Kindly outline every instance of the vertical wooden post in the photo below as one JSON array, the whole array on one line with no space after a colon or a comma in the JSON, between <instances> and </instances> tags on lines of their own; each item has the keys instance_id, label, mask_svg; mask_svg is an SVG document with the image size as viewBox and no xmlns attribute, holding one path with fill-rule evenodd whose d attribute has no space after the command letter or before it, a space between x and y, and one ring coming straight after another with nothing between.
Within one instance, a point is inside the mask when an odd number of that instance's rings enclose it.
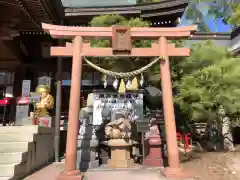
<instances>
[{"instance_id":1,"label":"vertical wooden post","mask_svg":"<svg viewBox=\"0 0 240 180\"><path fill-rule=\"evenodd\" d=\"M77 143L78 132L79 120L80 101L81 93L81 85L82 63L82 58L81 54L82 50L83 38L79 36L76 36L73 41L73 55L72 66L71 85L70 96L69 115L68 124L67 139L66 154L65 165L65 169L64 173L68 175L72 174L75 176L77 171L76 170L76 165Z\"/></svg>"},{"instance_id":2,"label":"vertical wooden post","mask_svg":"<svg viewBox=\"0 0 240 180\"><path fill-rule=\"evenodd\" d=\"M162 89L163 97L163 107L165 123L166 133L167 146L168 158L168 162L169 166L166 170L166 176L170 177L170 176L174 174L176 170L178 171L180 167L179 157L179 153L178 149L177 140L176 125L175 120L174 109L173 98L172 89L171 76L169 59L168 54L168 42L166 37L159 37L159 42L160 56L164 58L164 60L161 60L160 67L160 72Z\"/></svg>"},{"instance_id":3,"label":"vertical wooden post","mask_svg":"<svg viewBox=\"0 0 240 180\"><path fill-rule=\"evenodd\" d=\"M59 154L60 138L60 125L61 109L62 87L62 62L62 57L58 57L57 62L57 80L56 97L56 106L55 123L55 135L54 140L55 158L55 162L59 162L60 160Z\"/></svg>"}]
</instances>

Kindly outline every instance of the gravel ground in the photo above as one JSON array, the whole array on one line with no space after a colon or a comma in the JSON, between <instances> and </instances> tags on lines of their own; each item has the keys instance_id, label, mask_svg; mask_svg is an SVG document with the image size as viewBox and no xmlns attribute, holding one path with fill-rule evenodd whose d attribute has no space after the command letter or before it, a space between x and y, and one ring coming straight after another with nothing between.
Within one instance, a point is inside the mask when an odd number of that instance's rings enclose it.
<instances>
[{"instance_id":1,"label":"gravel ground","mask_svg":"<svg viewBox=\"0 0 240 180\"><path fill-rule=\"evenodd\" d=\"M239 146L237 151L235 152L208 152L192 154L191 156L182 162L182 166L187 170L195 174L195 179L198 180L240 180L240 146Z\"/></svg>"}]
</instances>

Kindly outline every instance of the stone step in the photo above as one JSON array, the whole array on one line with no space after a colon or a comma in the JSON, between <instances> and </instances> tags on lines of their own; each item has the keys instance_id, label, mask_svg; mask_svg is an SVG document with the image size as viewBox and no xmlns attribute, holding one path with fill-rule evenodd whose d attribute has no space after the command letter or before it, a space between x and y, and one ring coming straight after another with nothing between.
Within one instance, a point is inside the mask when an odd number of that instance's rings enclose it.
<instances>
[{"instance_id":1,"label":"stone step","mask_svg":"<svg viewBox=\"0 0 240 180\"><path fill-rule=\"evenodd\" d=\"M34 140L35 135L30 133L29 134L23 133L21 135L17 134L0 134L0 143L3 142L31 142L35 140L35 138Z\"/></svg>"},{"instance_id":2,"label":"stone step","mask_svg":"<svg viewBox=\"0 0 240 180\"><path fill-rule=\"evenodd\" d=\"M3 176L5 177L0 177L0 180L19 180L23 178L19 178L23 176L18 177L18 176L11 177L13 176Z\"/></svg>"},{"instance_id":3,"label":"stone step","mask_svg":"<svg viewBox=\"0 0 240 180\"><path fill-rule=\"evenodd\" d=\"M25 172L26 174L26 164L24 163L22 164L0 164L0 177L12 177L17 176L21 177Z\"/></svg>"},{"instance_id":4,"label":"stone step","mask_svg":"<svg viewBox=\"0 0 240 180\"><path fill-rule=\"evenodd\" d=\"M0 145L0 153L13 152L27 152L28 150L28 146L29 142L1 142Z\"/></svg>"},{"instance_id":5,"label":"stone step","mask_svg":"<svg viewBox=\"0 0 240 180\"><path fill-rule=\"evenodd\" d=\"M0 129L0 135L7 134L16 134L20 135L21 133L21 135L26 133L27 134L35 134L40 133L49 134L53 132L55 130L52 128L40 127L36 125L30 125L28 126L1 126Z\"/></svg>"},{"instance_id":6,"label":"stone step","mask_svg":"<svg viewBox=\"0 0 240 180\"><path fill-rule=\"evenodd\" d=\"M9 177L6 176L4 177L0 177L0 180L13 180L13 178L8 176Z\"/></svg>"},{"instance_id":7,"label":"stone step","mask_svg":"<svg viewBox=\"0 0 240 180\"><path fill-rule=\"evenodd\" d=\"M7 152L5 153L0 153L0 164L5 164L20 163L26 162L28 157L28 153L26 152Z\"/></svg>"}]
</instances>

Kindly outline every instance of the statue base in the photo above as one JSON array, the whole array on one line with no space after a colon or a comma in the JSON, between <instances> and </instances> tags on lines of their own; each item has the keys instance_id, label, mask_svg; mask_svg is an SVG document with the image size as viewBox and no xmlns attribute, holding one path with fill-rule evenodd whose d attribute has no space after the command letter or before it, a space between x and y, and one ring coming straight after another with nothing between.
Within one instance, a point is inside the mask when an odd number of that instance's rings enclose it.
<instances>
[{"instance_id":1,"label":"statue base","mask_svg":"<svg viewBox=\"0 0 240 180\"><path fill-rule=\"evenodd\" d=\"M163 166L162 152L161 147L161 140L160 135L153 135L149 137L149 139L145 141L146 147L146 152L147 156L144 158L143 163L144 165L153 166Z\"/></svg>"},{"instance_id":2,"label":"statue base","mask_svg":"<svg viewBox=\"0 0 240 180\"><path fill-rule=\"evenodd\" d=\"M131 140L127 141L126 141L123 139L112 139L108 141L108 145L110 146L111 150L111 159L108 160L108 166L111 168L128 168L133 166L134 164L134 160L130 158L132 142Z\"/></svg>"},{"instance_id":3,"label":"statue base","mask_svg":"<svg viewBox=\"0 0 240 180\"><path fill-rule=\"evenodd\" d=\"M107 164L109 159L110 159L110 153L109 148L107 144L108 144L107 141L101 141L98 148L99 156L100 163L101 165L103 164Z\"/></svg>"},{"instance_id":4,"label":"statue base","mask_svg":"<svg viewBox=\"0 0 240 180\"><path fill-rule=\"evenodd\" d=\"M181 168L175 168L167 167L165 168L163 173L166 178L176 179L180 179L193 178L193 174L192 176L191 174L186 172Z\"/></svg>"},{"instance_id":5,"label":"statue base","mask_svg":"<svg viewBox=\"0 0 240 180\"><path fill-rule=\"evenodd\" d=\"M55 179L58 180L83 180L84 176L85 175L78 170L74 170L76 171L69 172L65 173L67 172L61 172L57 178Z\"/></svg>"},{"instance_id":6,"label":"statue base","mask_svg":"<svg viewBox=\"0 0 240 180\"><path fill-rule=\"evenodd\" d=\"M111 168L129 168L134 166L134 161L133 159L127 160L117 160L109 159L108 162L108 167Z\"/></svg>"}]
</instances>

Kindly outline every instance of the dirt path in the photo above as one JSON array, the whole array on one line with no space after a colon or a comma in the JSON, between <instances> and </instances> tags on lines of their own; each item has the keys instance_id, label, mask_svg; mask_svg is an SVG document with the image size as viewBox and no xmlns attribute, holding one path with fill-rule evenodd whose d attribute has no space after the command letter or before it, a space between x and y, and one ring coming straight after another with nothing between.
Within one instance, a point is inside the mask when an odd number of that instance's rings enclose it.
<instances>
[{"instance_id":1,"label":"dirt path","mask_svg":"<svg viewBox=\"0 0 240 180\"><path fill-rule=\"evenodd\" d=\"M191 159L186 161L182 163L182 166L187 170L195 174L195 179L198 180L240 180L240 151L235 153L213 152L209 152L196 154L192 155Z\"/></svg>"}]
</instances>

